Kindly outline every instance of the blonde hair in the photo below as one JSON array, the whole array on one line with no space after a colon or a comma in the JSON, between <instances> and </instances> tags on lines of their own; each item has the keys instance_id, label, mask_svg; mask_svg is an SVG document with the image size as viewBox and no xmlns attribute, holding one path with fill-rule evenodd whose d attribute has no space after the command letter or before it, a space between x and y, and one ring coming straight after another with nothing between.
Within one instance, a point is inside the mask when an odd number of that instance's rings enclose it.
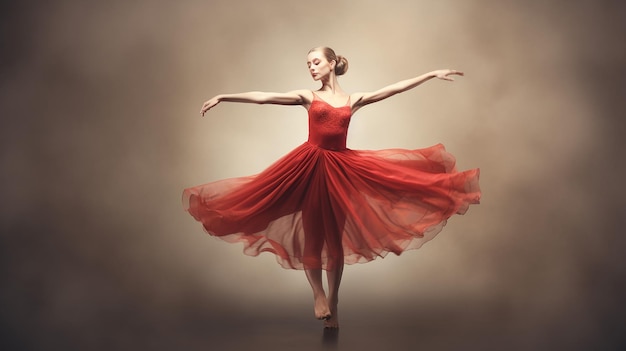
<instances>
[{"instance_id":1,"label":"blonde hair","mask_svg":"<svg viewBox=\"0 0 626 351\"><path fill-rule=\"evenodd\" d=\"M334 50L328 47L317 47L310 50L309 53L316 51L321 51L329 62L334 60L336 62L335 69L335 74L338 76L342 75L346 73L348 69L348 61L345 57L341 55L337 55Z\"/></svg>"}]
</instances>

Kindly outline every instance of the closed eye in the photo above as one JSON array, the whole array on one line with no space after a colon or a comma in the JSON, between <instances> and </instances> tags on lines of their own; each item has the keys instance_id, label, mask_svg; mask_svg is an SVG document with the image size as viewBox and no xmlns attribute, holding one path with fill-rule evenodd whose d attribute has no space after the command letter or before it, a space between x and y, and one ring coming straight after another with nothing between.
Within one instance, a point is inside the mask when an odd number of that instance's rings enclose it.
<instances>
[{"instance_id":1,"label":"closed eye","mask_svg":"<svg viewBox=\"0 0 626 351\"><path fill-rule=\"evenodd\" d=\"M313 65L318 65L320 62L320 60L315 60L311 63L312 62L307 62L307 67L309 68Z\"/></svg>"}]
</instances>

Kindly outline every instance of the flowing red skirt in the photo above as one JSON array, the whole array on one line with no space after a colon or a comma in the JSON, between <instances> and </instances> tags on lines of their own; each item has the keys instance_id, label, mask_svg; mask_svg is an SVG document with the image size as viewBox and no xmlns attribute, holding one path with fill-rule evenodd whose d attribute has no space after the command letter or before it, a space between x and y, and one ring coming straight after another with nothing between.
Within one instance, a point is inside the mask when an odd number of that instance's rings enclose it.
<instances>
[{"instance_id":1,"label":"flowing red skirt","mask_svg":"<svg viewBox=\"0 0 626 351\"><path fill-rule=\"evenodd\" d=\"M256 256L263 252L272 252L284 268L297 269L333 269L336 265L368 262L391 252L399 256L405 250L418 248L437 234L452 215L465 213L470 205L480 203L479 168L457 173L454 157L440 144L427 148L414 150L390 149L371 151L345 149L338 151L327 150L305 142L258 175L227 179L185 189L183 195L184 207L204 228L209 234L230 242L241 242L247 255Z\"/></svg>"}]
</instances>

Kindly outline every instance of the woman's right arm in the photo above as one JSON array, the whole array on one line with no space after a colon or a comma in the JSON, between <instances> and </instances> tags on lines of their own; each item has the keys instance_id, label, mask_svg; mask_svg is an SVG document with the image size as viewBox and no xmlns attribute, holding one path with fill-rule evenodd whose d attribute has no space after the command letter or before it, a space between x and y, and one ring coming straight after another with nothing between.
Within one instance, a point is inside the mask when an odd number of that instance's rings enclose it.
<instances>
[{"instance_id":1,"label":"woman's right arm","mask_svg":"<svg viewBox=\"0 0 626 351\"><path fill-rule=\"evenodd\" d=\"M291 105L302 105L306 107L311 103L312 95L309 90L296 90L285 93L263 92L250 92L230 94L221 94L214 97L204 103L201 109L201 115L204 115L209 110L221 102L232 102L247 103L268 104Z\"/></svg>"}]
</instances>

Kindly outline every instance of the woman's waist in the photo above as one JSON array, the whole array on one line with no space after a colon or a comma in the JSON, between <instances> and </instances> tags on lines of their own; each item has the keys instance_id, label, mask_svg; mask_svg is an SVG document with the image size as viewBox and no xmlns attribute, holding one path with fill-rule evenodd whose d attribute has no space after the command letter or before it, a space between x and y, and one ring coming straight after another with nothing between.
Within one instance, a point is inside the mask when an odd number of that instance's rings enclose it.
<instances>
[{"instance_id":1,"label":"woman's waist","mask_svg":"<svg viewBox=\"0 0 626 351\"><path fill-rule=\"evenodd\" d=\"M309 134L308 142L321 148L332 150L341 150L346 149L346 135L342 133L340 134L329 134L313 133Z\"/></svg>"}]
</instances>

